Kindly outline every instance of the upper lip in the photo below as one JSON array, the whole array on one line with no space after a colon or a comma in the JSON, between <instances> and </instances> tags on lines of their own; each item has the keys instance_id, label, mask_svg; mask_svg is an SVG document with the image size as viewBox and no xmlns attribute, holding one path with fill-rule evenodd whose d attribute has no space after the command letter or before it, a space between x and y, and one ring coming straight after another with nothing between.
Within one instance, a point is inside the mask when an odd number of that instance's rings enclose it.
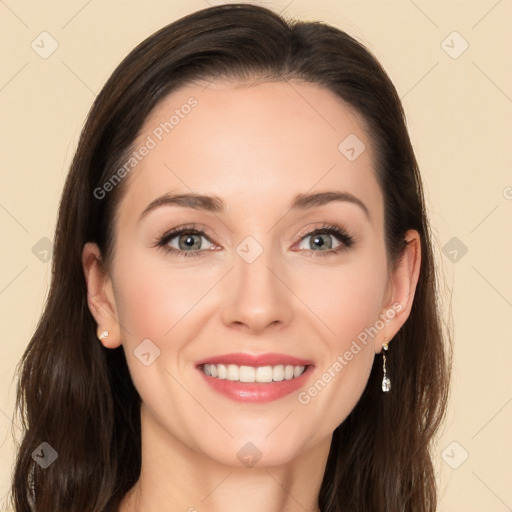
<instances>
[{"instance_id":1,"label":"upper lip","mask_svg":"<svg viewBox=\"0 0 512 512\"><path fill-rule=\"evenodd\" d=\"M234 364L240 366L270 366L285 365L302 366L313 365L312 361L284 354L274 353L268 353L256 355L244 353L231 353L222 355L207 357L197 362L198 366L208 363L209 364Z\"/></svg>"}]
</instances>

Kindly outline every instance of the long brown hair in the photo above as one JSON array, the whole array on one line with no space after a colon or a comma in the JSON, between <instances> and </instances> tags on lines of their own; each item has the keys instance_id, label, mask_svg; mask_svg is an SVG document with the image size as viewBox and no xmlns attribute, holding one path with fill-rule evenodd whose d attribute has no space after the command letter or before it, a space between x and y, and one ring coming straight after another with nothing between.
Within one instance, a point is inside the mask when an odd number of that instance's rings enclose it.
<instances>
[{"instance_id":1,"label":"long brown hair","mask_svg":"<svg viewBox=\"0 0 512 512\"><path fill-rule=\"evenodd\" d=\"M421 178L406 127L405 118L398 94L382 67L362 44L334 27L318 22L291 22L264 8L245 4L228 4L197 11L163 28L137 46L118 66L92 105L65 184L58 215L50 291L40 321L20 364L17 407L25 432L18 451L12 489L12 499L16 512L38 511L95 512L117 509L124 495L137 481L141 468L140 399L131 380L122 348L107 350L97 341L95 322L89 310L81 254L85 242L97 242L108 264L114 247L113 216L123 190L123 182L101 200L93 193L123 164L146 117L168 93L192 81L217 78L285 80L296 79L324 86L357 111L365 122L375 153L375 172L385 200L385 233L388 263L396 264L404 250L406 230L417 229L421 238L421 269L411 314L393 341L387 365L394 386L390 393L381 393L382 359L377 356L365 392L347 419L335 430L318 501L321 512L433 512L436 507L436 487L430 448L446 407L450 358L449 335L442 326L438 302L438 279L434 266L430 229L426 215ZM58 460L44 470L34 460L31 453L45 441L58 452Z\"/></svg>"}]
</instances>

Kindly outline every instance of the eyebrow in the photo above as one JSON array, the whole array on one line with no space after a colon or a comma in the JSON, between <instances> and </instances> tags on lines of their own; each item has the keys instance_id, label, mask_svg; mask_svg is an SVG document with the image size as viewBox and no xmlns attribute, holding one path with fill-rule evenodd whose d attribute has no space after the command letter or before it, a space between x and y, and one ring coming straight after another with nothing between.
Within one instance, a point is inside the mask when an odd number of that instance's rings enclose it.
<instances>
[{"instance_id":1,"label":"eyebrow","mask_svg":"<svg viewBox=\"0 0 512 512\"><path fill-rule=\"evenodd\" d=\"M139 221L150 212L162 206L177 206L184 207L216 213L221 213L224 209L224 204L221 198L217 196L204 195L192 193L184 194L175 194L167 193L151 202L140 215ZM299 194L295 196L288 210L304 210L322 206L337 201L351 203L361 208L368 219L370 218L369 211L366 205L358 198L351 193L345 192L326 191L317 193Z\"/></svg>"}]
</instances>

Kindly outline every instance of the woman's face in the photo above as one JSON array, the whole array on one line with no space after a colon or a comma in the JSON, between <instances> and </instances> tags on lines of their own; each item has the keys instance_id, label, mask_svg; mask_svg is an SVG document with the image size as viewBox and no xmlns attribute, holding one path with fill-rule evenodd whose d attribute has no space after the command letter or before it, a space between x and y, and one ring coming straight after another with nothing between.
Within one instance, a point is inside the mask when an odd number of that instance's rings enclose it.
<instances>
[{"instance_id":1,"label":"woman's face","mask_svg":"<svg viewBox=\"0 0 512 512\"><path fill-rule=\"evenodd\" d=\"M410 268L389 273L385 251L382 194L375 177L371 142L358 116L328 91L318 86L296 82L262 83L253 86L217 83L186 86L170 94L149 116L134 146L138 154L120 175L126 187L115 216L115 251L110 275L105 278L108 302L98 326L111 331L109 346L122 343L134 383L142 399L143 430L199 454L229 465L250 465L249 460L270 465L283 463L331 438L332 431L346 418L360 397L367 382L376 351L396 333L408 315L415 282Z\"/></svg>"}]
</instances>

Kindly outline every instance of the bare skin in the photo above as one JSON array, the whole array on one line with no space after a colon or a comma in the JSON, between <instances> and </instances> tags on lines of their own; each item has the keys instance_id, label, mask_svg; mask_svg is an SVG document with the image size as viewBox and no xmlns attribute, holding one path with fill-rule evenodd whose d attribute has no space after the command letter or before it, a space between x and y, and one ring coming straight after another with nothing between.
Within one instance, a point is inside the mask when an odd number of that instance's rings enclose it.
<instances>
[{"instance_id":1,"label":"bare skin","mask_svg":"<svg viewBox=\"0 0 512 512\"><path fill-rule=\"evenodd\" d=\"M401 264L391 271L385 253L382 193L375 178L372 145L359 117L327 90L312 84L278 82L253 84L217 83L189 85L171 93L148 117L134 147L142 145L150 135L157 143L130 174L115 218L115 255L110 269L103 265L97 244L85 244L82 261L88 285L89 306L100 331L109 330L109 336L101 341L108 349L123 345L134 384L142 398L142 467L140 479L121 505L120 512L223 511L267 512L318 511L317 500L334 429L349 415L365 388L375 355L393 338L410 313L420 266L420 243L417 231L407 232L408 247ZM303 389L302 402L296 392L268 403L244 403L231 400L210 388L196 366L200 359L234 352L253 354L276 352L314 361L314 367ZM216 212L177 205L164 205L140 215L153 200L167 193L186 194L193 193L221 198L225 209ZM305 209L289 209L295 196L328 191L350 194L361 202L338 200ZM337 357L348 352L357 336L391 310L382 326L339 371L333 370ZM198 103L160 142L154 130L192 96ZM192 225L207 230L207 237L192 234L176 236L164 243L181 254L154 245L173 228ZM146 367L133 352L145 338L159 348L161 354ZM352 162L337 147L351 133L367 148ZM249 442L262 456L252 468L245 465L236 454ZM307 235L327 225L339 226L352 236L352 245L330 233ZM250 264L236 249L251 236L247 251L262 251ZM307 392L330 368L331 379L317 394ZM193 251L183 241L195 241Z\"/></svg>"}]
</instances>

